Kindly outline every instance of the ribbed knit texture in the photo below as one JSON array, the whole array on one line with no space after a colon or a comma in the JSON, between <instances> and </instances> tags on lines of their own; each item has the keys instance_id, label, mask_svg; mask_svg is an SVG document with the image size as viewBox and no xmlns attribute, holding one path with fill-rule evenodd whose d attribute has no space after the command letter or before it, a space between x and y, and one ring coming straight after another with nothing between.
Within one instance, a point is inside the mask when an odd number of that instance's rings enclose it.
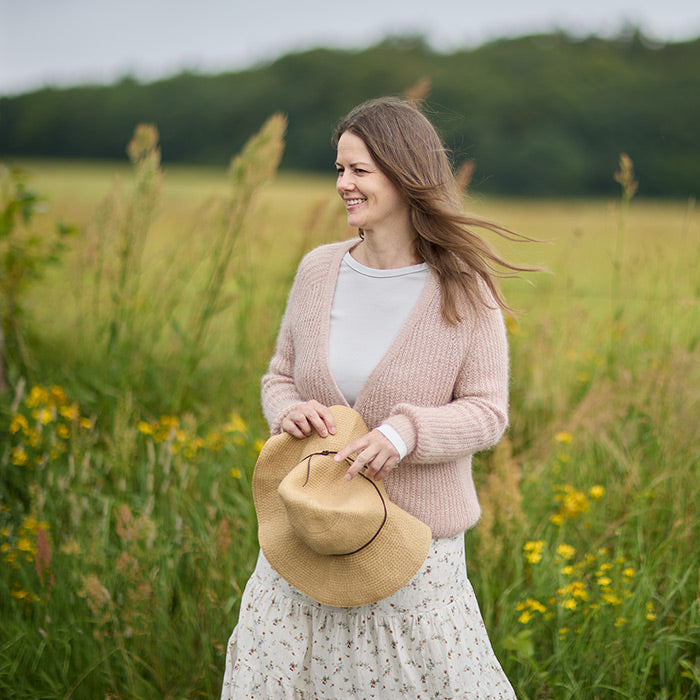
<instances>
[{"instance_id":1,"label":"ribbed knit texture","mask_svg":"<svg viewBox=\"0 0 700 700\"><path fill-rule=\"evenodd\" d=\"M465 301L461 309L463 320L455 326L445 322L441 313L441 296L437 276L432 271L421 296L395 340L369 377L354 406L371 429L387 422L401 435L409 453L384 481L389 499L430 526L434 537L446 537L472 527L481 515L471 472L471 455L497 444L507 425L508 381L508 348L501 310L481 305L476 311ZM279 433L284 416L298 403L314 399L326 405L347 404L330 371L328 359L328 338L331 307L340 263L344 254L359 242L355 239L319 247L304 257L298 269L280 329L276 350L262 384L262 407L273 434Z\"/></svg>"}]
</instances>

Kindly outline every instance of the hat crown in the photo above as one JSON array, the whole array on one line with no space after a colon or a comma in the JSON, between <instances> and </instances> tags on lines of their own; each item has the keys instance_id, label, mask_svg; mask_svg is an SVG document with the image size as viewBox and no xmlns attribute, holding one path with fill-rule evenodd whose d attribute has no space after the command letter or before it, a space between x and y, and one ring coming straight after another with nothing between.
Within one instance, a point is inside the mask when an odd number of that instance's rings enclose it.
<instances>
[{"instance_id":1,"label":"hat crown","mask_svg":"<svg viewBox=\"0 0 700 700\"><path fill-rule=\"evenodd\" d=\"M344 479L347 464L335 462L331 456L321 453L308 455L279 483L278 494L285 507L289 524L299 538L310 548L320 554L341 556L348 555L360 550L374 538L382 527L386 518L386 509L383 496L375 484L361 475L351 481Z\"/></svg>"}]
</instances>

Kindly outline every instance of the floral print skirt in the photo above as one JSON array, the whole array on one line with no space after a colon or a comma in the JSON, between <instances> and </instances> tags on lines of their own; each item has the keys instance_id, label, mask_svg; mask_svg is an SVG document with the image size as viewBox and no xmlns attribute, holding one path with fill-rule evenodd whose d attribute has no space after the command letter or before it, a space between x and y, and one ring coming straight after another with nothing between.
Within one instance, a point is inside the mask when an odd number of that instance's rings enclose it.
<instances>
[{"instance_id":1,"label":"floral print skirt","mask_svg":"<svg viewBox=\"0 0 700 700\"><path fill-rule=\"evenodd\" d=\"M355 698L391 700L395 698L456 700L467 697L471 700L500 699L514 700L515 695L494 654L466 571L463 533L450 538L434 539L425 563L411 581L393 595L378 602L355 608L330 607L316 602L287 583L271 567L262 553L242 597L239 620L228 642L222 700L347 700Z\"/></svg>"}]
</instances>

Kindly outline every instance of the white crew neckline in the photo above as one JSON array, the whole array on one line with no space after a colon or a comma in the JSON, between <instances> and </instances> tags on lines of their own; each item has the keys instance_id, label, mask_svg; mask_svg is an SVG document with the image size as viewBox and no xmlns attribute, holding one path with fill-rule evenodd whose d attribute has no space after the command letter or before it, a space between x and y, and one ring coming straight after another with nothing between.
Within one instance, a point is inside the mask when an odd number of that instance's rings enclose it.
<instances>
[{"instance_id":1,"label":"white crew neckline","mask_svg":"<svg viewBox=\"0 0 700 700\"><path fill-rule=\"evenodd\" d=\"M427 270L429 266L425 262L403 267L383 269L368 267L359 262L351 255L350 250L343 256L343 262L358 273L369 277L380 278L387 278L396 277L423 272Z\"/></svg>"}]
</instances>

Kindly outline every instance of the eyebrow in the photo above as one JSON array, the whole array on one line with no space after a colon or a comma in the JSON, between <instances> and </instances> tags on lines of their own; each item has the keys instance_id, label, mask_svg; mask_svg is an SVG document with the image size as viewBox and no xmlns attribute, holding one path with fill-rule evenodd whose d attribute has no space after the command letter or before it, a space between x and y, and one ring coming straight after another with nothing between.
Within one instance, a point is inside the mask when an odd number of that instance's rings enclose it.
<instances>
[{"instance_id":1,"label":"eyebrow","mask_svg":"<svg viewBox=\"0 0 700 700\"><path fill-rule=\"evenodd\" d=\"M354 168L358 167L363 167L369 169L373 168L374 166L367 162L359 161L358 162L350 163L348 167ZM335 164L337 166L341 166L346 167L340 161L336 161Z\"/></svg>"}]
</instances>

